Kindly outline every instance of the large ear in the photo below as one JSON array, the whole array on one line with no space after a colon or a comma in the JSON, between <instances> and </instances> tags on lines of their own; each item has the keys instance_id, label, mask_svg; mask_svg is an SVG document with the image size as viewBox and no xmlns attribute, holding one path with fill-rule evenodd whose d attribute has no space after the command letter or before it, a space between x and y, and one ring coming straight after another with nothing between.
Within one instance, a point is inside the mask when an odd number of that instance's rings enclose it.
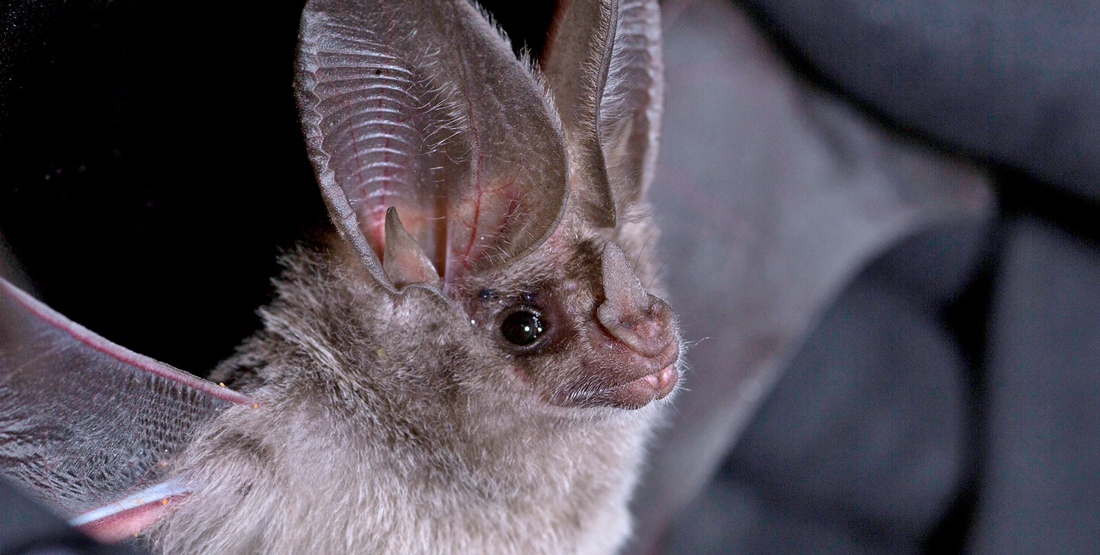
<instances>
[{"instance_id":1,"label":"large ear","mask_svg":"<svg viewBox=\"0 0 1100 555\"><path fill-rule=\"evenodd\" d=\"M506 41L479 11L466 0L310 0L303 15L298 62L297 95L310 155L329 210L341 235L354 246L373 275L391 290L395 286L378 259L385 251L386 210L395 206L406 231L424 251L407 256L409 260L425 259L442 271L445 289L469 273L504 264L536 247L551 233L563 212L566 192L565 148L549 107L530 72L515 57Z\"/></svg>"},{"instance_id":2,"label":"large ear","mask_svg":"<svg viewBox=\"0 0 1100 555\"><path fill-rule=\"evenodd\" d=\"M70 522L102 541L114 541L137 532L164 515L174 501L188 494L188 485L174 481L167 474L166 461L184 447L198 427L232 405L256 406L252 399L127 350L79 326L0 278L0 472L71 518Z\"/></svg>"},{"instance_id":3,"label":"large ear","mask_svg":"<svg viewBox=\"0 0 1100 555\"><path fill-rule=\"evenodd\" d=\"M587 219L596 226L613 227L616 221L614 200L609 184L606 164L600 139L601 129L600 110L614 45L614 24L618 2L611 0L563 0L558 3L541 61L541 67L550 85L570 151L570 160L573 171L582 175L584 179L571 179L571 186L577 189Z\"/></svg>"},{"instance_id":4,"label":"large ear","mask_svg":"<svg viewBox=\"0 0 1100 555\"><path fill-rule=\"evenodd\" d=\"M619 8L616 23L615 40L606 88L602 98L600 116L601 140L608 166L609 179L617 207L622 208L642 198L653 178L657 159L664 90L663 78L664 72L661 53L660 12L657 0L623 0Z\"/></svg>"},{"instance_id":5,"label":"large ear","mask_svg":"<svg viewBox=\"0 0 1100 555\"><path fill-rule=\"evenodd\" d=\"M588 176L580 192L588 207L590 220L597 225L614 226L617 214L642 197L653 177L663 98L662 64L660 49L660 13L656 0L565 0L559 4L541 62L560 112L573 159Z\"/></svg>"}]
</instances>

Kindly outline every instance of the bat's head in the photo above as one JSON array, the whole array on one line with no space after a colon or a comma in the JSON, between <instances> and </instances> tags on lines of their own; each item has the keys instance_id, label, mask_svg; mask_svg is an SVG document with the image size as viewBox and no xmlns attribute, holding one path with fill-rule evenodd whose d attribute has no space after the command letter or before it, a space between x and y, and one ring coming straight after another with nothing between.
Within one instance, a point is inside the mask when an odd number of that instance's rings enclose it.
<instances>
[{"instance_id":1,"label":"bat's head","mask_svg":"<svg viewBox=\"0 0 1100 555\"><path fill-rule=\"evenodd\" d=\"M364 324L379 341L370 355L401 370L392 374L425 385L426 399L441 391L466 404L531 405L552 413L584 408L640 409L668 396L676 386L681 346L676 322L669 305L646 289L655 279L652 260L642 252L654 233L643 197L653 172L661 97L657 2L573 1L557 12L540 66L517 59L504 38L475 7L463 0L388 2L383 10L367 1L314 0L303 15L297 90L307 142L326 201L341 238L345 266L358 268L355 304L366 307Z\"/></svg>"},{"instance_id":2,"label":"bat's head","mask_svg":"<svg viewBox=\"0 0 1100 555\"><path fill-rule=\"evenodd\" d=\"M471 332L479 337L485 354L485 378L507 382L518 391L528 392L541 402L560 407L609 407L638 409L667 396L677 384L680 341L673 313L668 303L648 292L619 246L579 226L572 230L565 226L540 247L508 267L469 277L455 293L463 314L469 316Z\"/></svg>"},{"instance_id":3,"label":"bat's head","mask_svg":"<svg viewBox=\"0 0 1100 555\"><path fill-rule=\"evenodd\" d=\"M653 170L661 96L657 0L620 5L613 0L571 0L556 15L549 46L538 67L518 60L505 40L468 0L310 0L303 15L296 87L308 149L337 234L319 248L303 247L287 257L277 296L262 312L265 328L218 372L257 398L259 410L228 412L198 438L179 467L207 488L156 536L165 545L205 541L196 531L220 522L228 542L283 536L315 549L318 537L335 537L333 552L390 541L384 552L481 551L576 552L580 541L593 541L607 551L629 531L626 503L648 430L678 380L682 345L671 307L648 290L655 278L652 220L643 197ZM296 526L271 526L263 515L273 515ZM418 538L433 545L408 550Z\"/></svg>"}]
</instances>

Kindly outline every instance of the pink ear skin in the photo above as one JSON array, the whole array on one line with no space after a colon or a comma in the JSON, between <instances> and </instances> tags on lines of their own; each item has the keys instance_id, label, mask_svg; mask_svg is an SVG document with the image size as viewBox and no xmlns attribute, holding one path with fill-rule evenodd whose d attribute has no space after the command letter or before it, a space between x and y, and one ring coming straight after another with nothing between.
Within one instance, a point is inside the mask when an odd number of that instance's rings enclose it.
<instances>
[{"instance_id":1,"label":"pink ear skin","mask_svg":"<svg viewBox=\"0 0 1100 555\"><path fill-rule=\"evenodd\" d=\"M602 257L602 279L605 298L597 308L597 319L585 330L589 347L583 361L588 385L572 388L571 395L550 399L550 403L571 406L606 406L629 409L638 409L667 396L675 389L679 376L677 365L680 352L677 328L671 307L664 301L646 291L632 270L629 263L617 245L608 243Z\"/></svg>"}]
</instances>

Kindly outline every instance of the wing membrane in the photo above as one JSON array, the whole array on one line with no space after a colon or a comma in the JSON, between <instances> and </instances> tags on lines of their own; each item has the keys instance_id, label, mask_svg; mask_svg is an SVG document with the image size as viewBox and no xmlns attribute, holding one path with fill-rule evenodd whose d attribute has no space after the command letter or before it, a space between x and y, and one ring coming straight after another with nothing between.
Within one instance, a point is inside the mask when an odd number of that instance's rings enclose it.
<instances>
[{"instance_id":1,"label":"wing membrane","mask_svg":"<svg viewBox=\"0 0 1100 555\"><path fill-rule=\"evenodd\" d=\"M166 479L166 461L183 448L199 426L235 404L254 405L251 399L118 346L76 324L0 278L0 472L25 486L31 493L72 516L110 504Z\"/></svg>"}]
</instances>

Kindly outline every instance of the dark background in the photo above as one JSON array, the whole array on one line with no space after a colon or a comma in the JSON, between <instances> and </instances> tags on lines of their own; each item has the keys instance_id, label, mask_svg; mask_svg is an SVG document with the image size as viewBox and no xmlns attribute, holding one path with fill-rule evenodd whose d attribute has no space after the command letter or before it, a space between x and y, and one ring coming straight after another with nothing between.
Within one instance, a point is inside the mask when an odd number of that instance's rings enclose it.
<instances>
[{"instance_id":1,"label":"dark background","mask_svg":"<svg viewBox=\"0 0 1100 555\"><path fill-rule=\"evenodd\" d=\"M267 280L277 272L276 255L312 228L328 223L302 140L292 88L298 22L304 2L228 2L214 6L188 2L107 1L41 2L18 0L0 13L0 232L31 279L39 297L59 311L117 343L203 376L259 324L253 312L271 294ZM537 52L553 4L518 6L509 2L488 2L500 22Z\"/></svg>"}]
</instances>

